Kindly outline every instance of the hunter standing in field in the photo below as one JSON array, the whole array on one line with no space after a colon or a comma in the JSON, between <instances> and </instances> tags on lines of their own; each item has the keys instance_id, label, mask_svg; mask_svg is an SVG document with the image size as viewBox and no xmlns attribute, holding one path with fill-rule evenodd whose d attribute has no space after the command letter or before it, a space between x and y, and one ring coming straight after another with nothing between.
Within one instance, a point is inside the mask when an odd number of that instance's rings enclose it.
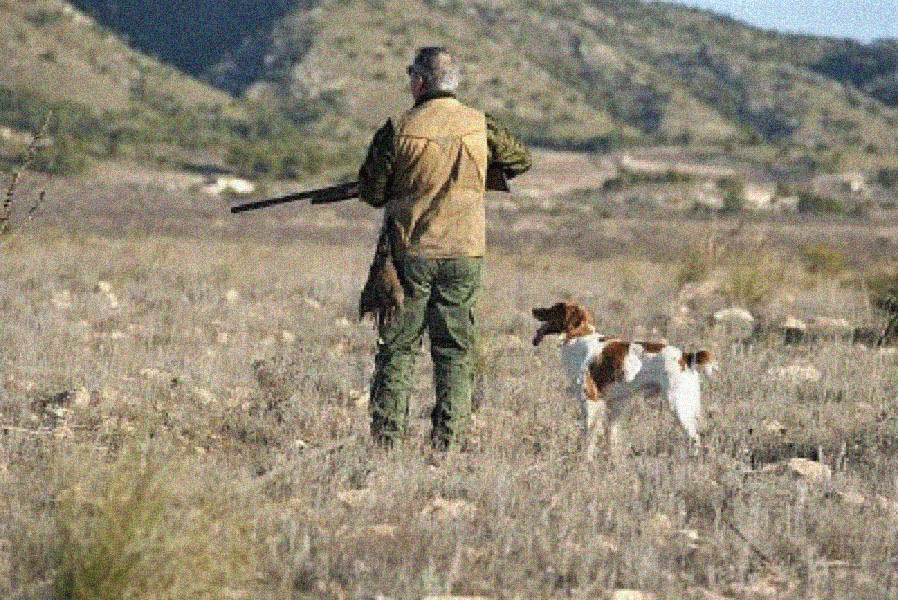
<instances>
[{"instance_id":1,"label":"hunter standing in field","mask_svg":"<svg viewBox=\"0 0 898 600\"><path fill-rule=\"evenodd\" d=\"M359 175L360 198L371 206L384 208L384 226L366 291L378 276L389 292L393 310L378 313L378 339L370 402L372 437L385 448L406 434L415 360L425 330L430 340L436 403L432 413L431 443L440 451L454 444L462 447L471 415L474 309L481 284L481 264L485 249L485 222L484 199L488 166L510 179L530 168L531 158L525 146L485 113L465 105L455 97L460 71L455 57L443 47L421 47L407 70L414 106L398 118L391 119L375 133Z\"/></svg>"}]
</instances>

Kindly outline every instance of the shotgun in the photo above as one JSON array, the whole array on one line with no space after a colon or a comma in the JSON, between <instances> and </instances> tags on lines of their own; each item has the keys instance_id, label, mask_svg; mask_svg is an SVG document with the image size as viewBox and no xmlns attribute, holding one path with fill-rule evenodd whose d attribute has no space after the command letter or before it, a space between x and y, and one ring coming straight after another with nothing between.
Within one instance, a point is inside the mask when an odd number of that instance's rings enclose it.
<instances>
[{"instance_id":1,"label":"shotgun","mask_svg":"<svg viewBox=\"0 0 898 600\"><path fill-rule=\"evenodd\" d=\"M304 200L309 200L312 205L334 203L354 198L359 196L359 183L354 181L323 188L293 193L283 196L249 202L231 207L230 212L237 213L264 208L280 204ZM491 164L487 170L485 190L506 192L510 191L508 185L507 178L503 170L499 165Z\"/></svg>"},{"instance_id":2,"label":"shotgun","mask_svg":"<svg viewBox=\"0 0 898 600\"><path fill-rule=\"evenodd\" d=\"M357 197L359 193L359 187L358 182L354 181L323 188L293 193L283 196L249 202L231 207L230 212L237 213L264 208L279 204L305 200L309 200L311 204L323 204L339 202Z\"/></svg>"}]
</instances>

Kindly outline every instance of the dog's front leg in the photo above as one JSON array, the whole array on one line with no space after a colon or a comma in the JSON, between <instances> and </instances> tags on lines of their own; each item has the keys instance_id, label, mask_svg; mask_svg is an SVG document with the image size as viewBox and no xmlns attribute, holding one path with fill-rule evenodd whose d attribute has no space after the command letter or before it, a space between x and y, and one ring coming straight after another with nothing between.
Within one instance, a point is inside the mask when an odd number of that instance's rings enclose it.
<instances>
[{"instance_id":1,"label":"dog's front leg","mask_svg":"<svg viewBox=\"0 0 898 600\"><path fill-rule=\"evenodd\" d=\"M605 421L604 428L609 461L613 464L619 462L623 457L623 447L621 443L621 422L628 413L633 398L632 389L625 385L614 385L605 390L606 407L604 417Z\"/></svg>"},{"instance_id":2,"label":"dog's front leg","mask_svg":"<svg viewBox=\"0 0 898 600\"><path fill-rule=\"evenodd\" d=\"M699 442L699 422L701 415L701 407L700 392L697 385L695 386L683 386L669 390L667 399L687 437L693 442Z\"/></svg>"},{"instance_id":3,"label":"dog's front leg","mask_svg":"<svg viewBox=\"0 0 898 600\"><path fill-rule=\"evenodd\" d=\"M582 446L586 452L586 459L591 461L595 458L599 439L605 436L605 421L606 405L604 397L600 394L590 378L587 378L581 393L582 404L581 427Z\"/></svg>"},{"instance_id":4,"label":"dog's front leg","mask_svg":"<svg viewBox=\"0 0 898 600\"><path fill-rule=\"evenodd\" d=\"M598 449L599 440L605 437L605 403L601 397L597 400L585 400L585 428L583 432L585 439L586 456L587 460L594 460Z\"/></svg>"}]
</instances>

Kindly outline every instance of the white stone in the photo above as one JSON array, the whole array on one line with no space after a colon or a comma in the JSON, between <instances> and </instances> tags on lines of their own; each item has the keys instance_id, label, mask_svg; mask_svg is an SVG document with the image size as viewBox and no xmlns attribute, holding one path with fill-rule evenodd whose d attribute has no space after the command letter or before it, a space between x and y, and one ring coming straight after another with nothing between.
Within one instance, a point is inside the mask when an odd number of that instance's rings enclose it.
<instances>
[{"instance_id":1,"label":"white stone","mask_svg":"<svg viewBox=\"0 0 898 600\"><path fill-rule=\"evenodd\" d=\"M861 493L851 490L846 490L844 491L836 491L831 494L835 498L844 503L856 506L864 506L867 502L866 497Z\"/></svg>"},{"instance_id":2,"label":"white stone","mask_svg":"<svg viewBox=\"0 0 898 600\"><path fill-rule=\"evenodd\" d=\"M73 406L80 408L85 408L89 406L91 402L91 394L89 390L84 387L80 387L75 391L73 399Z\"/></svg>"},{"instance_id":3,"label":"white stone","mask_svg":"<svg viewBox=\"0 0 898 600\"><path fill-rule=\"evenodd\" d=\"M256 185L252 182L244 179L233 177L218 177L213 181L206 184L201 187L201 191L207 194L218 196L227 193L242 195L253 193L256 189Z\"/></svg>"},{"instance_id":4,"label":"white stone","mask_svg":"<svg viewBox=\"0 0 898 600\"><path fill-rule=\"evenodd\" d=\"M609 600L655 600L656 596L654 594L637 590L622 589L613 591L609 596Z\"/></svg>"},{"instance_id":5,"label":"white stone","mask_svg":"<svg viewBox=\"0 0 898 600\"><path fill-rule=\"evenodd\" d=\"M787 432L787 427L780 422L776 420L770 421L764 421L764 428L767 432L783 435Z\"/></svg>"},{"instance_id":6,"label":"white stone","mask_svg":"<svg viewBox=\"0 0 898 600\"><path fill-rule=\"evenodd\" d=\"M106 297L107 309L116 309L120 307L119 301L115 293L111 292L107 292Z\"/></svg>"},{"instance_id":7,"label":"white stone","mask_svg":"<svg viewBox=\"0 0 898 600\"><path fill-rule=\"evenodd\" d=\"M218 401L214 393L207 389L198 387L194 389L194 395L199 402L206 405L212 404Z\"/></svg>"},{"instance_id":8,"label":"white stone","mask_svg":"<svg viewBox=\"0 0 898 600\"><path fill-rule=\"evenodd\" d=\"M765 466L763 471L778 474L784 474L789 473L796 477L806 479L812 481L819 481L831 479L832 475L832 469L828 466L819 462L804 458L791 458L791 459Z\"/></svg>"},{"instance_id":9,"label":"white stone","mask_svg":"<svg viewBox=\"0 0 898 600\"><path fill-rule=\"evenodd\" d=\"M806 331L808 326L805 322L791 315L786 317L781 321L780 325L781 329L790 330Z\"/></svg>"},{"instance_id":10,"label":"white stone","mask_svg":"<svg viewBox=\"0 0 898 600\"><path fill-rule=\"evenodd\" d=\"M359 490L341 490L337 492L337 499L347 508L355 508L372 504L375 499L373 492L369 489L363 489Z\"/></svg>"},{"instance_id":11,"label":"white stone","mask_svg":"<svg viewBox=\"0 0 898 600\"><path fill-rule=\"evenodd\" d=\"M778 368L768 371L768 375L776 379L787 379L795 381L812 382L817 382L822 378L822 374L817 368L810 364L794 364L784 367Z\"/></svg>"},{"instance_id":12,"label":"white stone","mask_svg":"<svg viewBox=\"0 0 898 600\"><path fill-rule=\"evenodd\" d=\"M71 293L67 290L63 290L53 295L52 301L54 305L58 308L63 309L68 309L72 307L72 302Z\"/></svg>"},{"instance_id":13,"label":"white stone","mask_svg":"<svg viewBox=\"0 0 898 600\"><path fill-rule=\"evenodd\" d=\"M731 307L719 310L713 314L715 322L724 323L753 323L755 320L754 316L746 309L739 307Z\"/></svg>"},{"instance_id":14,"label":"white stone","mask_svg":"<svg viewBox=\"0 0 898 600\"><path fill-rule=\"evenodd\" d=\"M468 518L472 516L476 513L476 507L472 503L462 500L448 500L443 498L437 497L424 506L420 514L422 520L431 520L443 522L455 520L463 517Z\"/></svg>"},{"instance_id":15,"label":"white stone","mask_svg":"<svg viewBox=\"0 0 898 600\"><path fill-rule=\"evenodd\" d=\"M368 407L369 403L370 395L368 390L350 390L348 394L349 405L358 408Z\"/></svg>"}]
</instances>

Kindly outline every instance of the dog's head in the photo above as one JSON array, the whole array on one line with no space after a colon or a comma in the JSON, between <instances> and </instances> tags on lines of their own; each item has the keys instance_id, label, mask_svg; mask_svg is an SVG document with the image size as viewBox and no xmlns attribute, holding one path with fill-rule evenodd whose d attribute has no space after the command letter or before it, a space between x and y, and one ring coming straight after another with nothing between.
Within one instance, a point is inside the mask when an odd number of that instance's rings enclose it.
<instances>
[{"instance_id":1,"label":"dog's head","mask_svg":"<svg viewBox=\"0 0 898 600\"><path fill-rule=\"evenodd\" d=\"M539 327L533 339L533 346L538 345L546 335L557 334L565 334L568 339L590 333L594 330L591 316L585 308L577 304L568 302L559 302L550 307L544 308L534 308L532 311L533 317L542 323Z\"/></svg>"}]
</instances>

